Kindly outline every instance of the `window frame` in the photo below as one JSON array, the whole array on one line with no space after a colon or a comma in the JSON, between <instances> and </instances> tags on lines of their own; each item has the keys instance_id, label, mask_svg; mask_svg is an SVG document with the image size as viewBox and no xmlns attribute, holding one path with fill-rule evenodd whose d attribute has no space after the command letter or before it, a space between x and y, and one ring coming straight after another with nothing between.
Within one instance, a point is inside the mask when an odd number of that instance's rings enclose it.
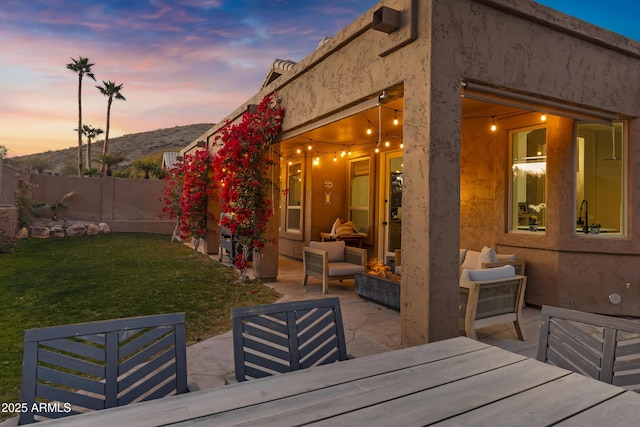
<instances>
[{"instance_id":1,"label":"window frame","mask_svg":"<svg viewBox=\"0 0 640 427\"><path fill-rule=\"evenodd\" d=\"M573 231L573 235L577 237L588 238L595 236L597 238L607 237L612 238L627 238L629 227L629 215L628 217L629 201L629 136L630 128L628 120L614 120L611 125L622 124L620 147L621 151L621 159L620 159L622 170L621 175L622 183L621 187L620 228L620 232L610 232L594 234L592 233L586 234L578 229L577 224ZM578 165L579 161L578 142L578 126L586 124L602 124L597 122L591 122L587 120L575 120L574 125L573 151L574 157L574 175L573 187L574 195L574 217L577 221L579 214L580 216L578 201Z\"/></svg>"},{"instance_id":2,"label":"window frame","mask_svg":"<svg viewBox=\"0 0 640 427\"><path fill-rule=\"evenodd\" d=\"M520 204L525 203L527 215L532 215L529 211L529 200L522 202L518 202L514 201L514 171L514 164L513 136L514 134L541 129L545 129L545 150L548 151L549 128L547 123L533 125L514 128L508 131L509 164L508 169L509 176L508 183L508 195L507 199L508 207L507 233L520 233L544 235L548 226L545 214L545 222L543 228L536 227L535 230L527 226L526 229L518 227L525 227L514 223L514 216L516 211L521 209ZM544 199L545 209L548 197L548 172L546 168L548 164L547 155L545 151L545 168Z\"/></svg>"}]
</instances>

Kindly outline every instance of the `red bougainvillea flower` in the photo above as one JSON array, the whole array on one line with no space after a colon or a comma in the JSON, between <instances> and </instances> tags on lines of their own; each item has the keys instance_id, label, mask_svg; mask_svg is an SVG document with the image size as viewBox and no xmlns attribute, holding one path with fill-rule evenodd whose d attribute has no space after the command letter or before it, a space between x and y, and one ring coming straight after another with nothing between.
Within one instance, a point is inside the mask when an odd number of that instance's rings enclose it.
<instances>
[{"instance_id":1,"label":"red bougainvillea flower","mask_svg":"<svg viewBox=\"0 0 640 427\"><path fill-rule=\"evenodd\" d=\"M267 96L260 102L256 113L246 112L239 123L226 122L216 137L216 141L222 143L222 147L213 158L214 179L221 186L221 210L224 215L221 219L222 225L229 227L237 242L239 255L236 260L236 267L241 270L241 276L246 273L247 261L254 248L263 247L266 242L264 235L267 223L273 212L272 202L270 198L274 186L268 174L275 163L270 152L271 146L278 141L282 128L284 110L277 96Z\"/></svg>"},{"instance_id":2,"label":"red bougainvillea flower","mask_svg":"<svg viewBox=\"0 0 640 427\"><path fill-rule=\"evenodd\" d=\"M179 219L180 238L192 237L197 240L206 234L206 220L214 217L209 214L207 209L208 199L216 196L216 189L215 182L209 182L209 178L213 173L213 165L210 154L207 150L198 150L193 155L189 154L185 155L183 161L177 163L169 172L165 180L165 190L163 198L165 204L160 215Z\"/></svg>"}]
</instances>

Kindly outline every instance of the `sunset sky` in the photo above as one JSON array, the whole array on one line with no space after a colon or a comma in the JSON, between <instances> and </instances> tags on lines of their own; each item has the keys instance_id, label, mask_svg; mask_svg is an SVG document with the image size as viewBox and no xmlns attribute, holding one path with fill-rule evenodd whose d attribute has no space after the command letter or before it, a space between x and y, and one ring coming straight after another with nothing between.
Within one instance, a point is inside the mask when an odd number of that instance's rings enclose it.
<instances>
[{"instance_id":1,"label":"sunset sky","mask_svg":"<svg viewBox=\"0 0 640 427\"><path fill-rule=\"evenodd\" d=\"M299 61L311 53L325 36L332 36L376 4L376 0L2 0L0 12L0 143L9 149L9 157L77 146L77 75L65 68L72 58L89 57L97 82L85 76L83 80L83 123L105 129L107 100L95 87L105 79L124 84L122 92L128 101L114 101L112 108L111 137L187 124L219 121L257 92L275 57ZM635 20L640 14L640 1L544 0L538 2L640 41L640 29Z\"/></svg>"}]
</instances>

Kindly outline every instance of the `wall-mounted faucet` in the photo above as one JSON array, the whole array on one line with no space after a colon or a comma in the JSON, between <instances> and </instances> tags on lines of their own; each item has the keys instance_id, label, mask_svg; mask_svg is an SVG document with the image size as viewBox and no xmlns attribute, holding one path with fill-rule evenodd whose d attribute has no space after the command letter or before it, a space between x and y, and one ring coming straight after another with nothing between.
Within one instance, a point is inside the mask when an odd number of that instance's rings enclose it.
<instances>
[{"instance_id":1,"label":"wall-mounted faucet","mask_svg":"<svg viewBox=\"0 0 640 427\"><path fill-rule=\"evenodd\" d=\"M586 199L581 202L577 225L582 227L583 231L585 234L589 234L588 215L588 203ZM585 212L584 223L582 219L582 214L583 207L585 208Z\"/></svg>"}]
</instances>

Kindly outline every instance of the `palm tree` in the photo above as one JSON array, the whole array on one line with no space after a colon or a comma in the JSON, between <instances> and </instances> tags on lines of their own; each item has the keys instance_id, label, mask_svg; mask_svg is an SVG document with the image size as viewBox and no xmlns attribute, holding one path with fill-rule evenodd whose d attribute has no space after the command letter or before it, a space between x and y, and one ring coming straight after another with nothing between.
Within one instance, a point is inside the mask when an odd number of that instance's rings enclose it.
<instances>
[{"instance_id":1,"label":"palm tree","mask_svg":"<svg viewBox=\"0 0 640 427\"><path fill-rule=\"evenodd\" d=\"M101 171L106 167L106 171L108 176L112 175L111 174L111 166L115 165L123 161L125 157L120 154L103 154L105 155L99 156L98 160L101 164Z\"/></svg>"},{"instance_id":2,"label":"palm tree","mask_svg":"<svg viewBox=\"0 0 640 427\"><path fill-rule=\"evenodd\" d=\"M93 139L99 135L103 134L105 132L100 128L95 128L90 125L82 125L82 132L87 138L87 161L86 165L87 169L91 169L91 143Z\"/></svg>"},{"instance_id":3,"label":"palm tree","mask_svg":"<svg viewBox=\"0 0 640 427\"><path fill-rule=\"evenodd\" d=\"M77 130L78 134L78 156L77 160L78 166L78 176L81 176L83 172L82 155L82 105L81 101L82 87L82 79L85 74L90 77L95 81L96 80L91 68L94 64L89 62L88 58L79 56L78 60L71 58L73 62L66 65L66 68L78 74L78 126Z\"/></svg>"},{"instance_id":4,"label":"palm tree","mask_svg":"<svg viewBox=\"0 0 640 427\"><path fill-rule=\"evenodd\" d=\"M103 95L108 97L107 119L105 137L102 156L103 158L107 155L109 134L110 124L110 112L113 99L123 100L126 101L126 98L119 92L123 88L123 84L116 85L114 81L103 81L103 86L96 86ZM105 171L105 163L103 162L100 169L100 175L103 176Z\"/></svg>"}]
</instances>

